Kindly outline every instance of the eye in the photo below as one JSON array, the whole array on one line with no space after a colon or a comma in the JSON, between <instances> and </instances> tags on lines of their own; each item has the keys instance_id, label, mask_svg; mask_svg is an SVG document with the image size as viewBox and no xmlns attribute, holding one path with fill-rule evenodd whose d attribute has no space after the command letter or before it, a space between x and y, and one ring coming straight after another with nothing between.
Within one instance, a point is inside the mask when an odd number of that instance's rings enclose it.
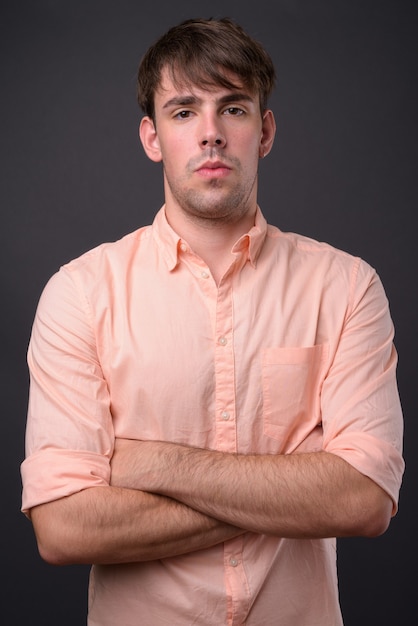
<instances>
[{"instance_id":1,"label":"eye","mask_svg":"<svg viewBox=\"0 0 418 626\"><path fill-rule=\"evenodd\" d=\"M244 115L245 111L242 108L238 107L228 107L228 108L224 110L224 114L229 115L235 116L239 116Z\"/></svg>"},{"instance_id":2,"label":"eye","mask_svg":"<svg viewBox=\"0 0 418 626\"><path fill-rule=\"evenodd\" d=\"M191 111L187 110L182 110L176 113L175 112L174 118L177 119L186 119L190 117L191 113Z\"/></svg>"}]
</instances>

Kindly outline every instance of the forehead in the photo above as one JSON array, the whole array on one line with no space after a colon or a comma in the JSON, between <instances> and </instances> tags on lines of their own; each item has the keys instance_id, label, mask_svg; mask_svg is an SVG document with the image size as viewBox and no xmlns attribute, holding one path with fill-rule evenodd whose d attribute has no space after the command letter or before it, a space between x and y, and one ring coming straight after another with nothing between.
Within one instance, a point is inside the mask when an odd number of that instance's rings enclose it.
<instances>
[{"instance_id":1,"label":"forehead","mask_svg":"<svg viewBox=\"0 0 418 626\"><path fill-rule=\"evenodd\" d=\"M175 95L194 95L199 94L203 96L213 96L221 94L236 93L246 94L251 99L256 99L257 96L248 89L237 75L225 72L222 73L223 78L222 82L218 82L209 76L203 76L199 82L195 82L187 76L185 72L171 71L166 67L162 69L160 82L155 94L155 100L163 101L169 99Z\"/></svg>"}]
</instances>

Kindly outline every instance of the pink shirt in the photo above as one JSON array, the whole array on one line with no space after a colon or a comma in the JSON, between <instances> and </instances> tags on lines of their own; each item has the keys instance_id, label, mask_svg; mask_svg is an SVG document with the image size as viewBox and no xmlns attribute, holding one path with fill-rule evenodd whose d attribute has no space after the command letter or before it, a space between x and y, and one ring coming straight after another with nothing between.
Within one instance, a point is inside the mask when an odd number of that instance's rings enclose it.
<instances>
[{"instance_id":1,"label":"pink shirt","mask_svg":"<svg viewBox=\"0 0 418 626\"><path fill-rule=\"evenodd\" d=\"M374 270L363 261L324 244L268 226L258 209L255 226L232 249L230 268L217 287L207 266L170 228L161 209L152 226L142 228L113 243L101 245L66 265L48 282L39 304L28 355L31 383L27 432L27 459L22 463L23 512L40 503L66 496L90 486L108 485L114 437L164 440L231 452L280 454L324 449L341 457L382 486L392 498L395 513L404 465L402 457L402 418L395 377L396 353L393 344L393 328L384 291ZM285 539L249 533L218 546L179 557L126 565L92 566L88 626L168 625L337 626L342 623L338 599L335 539L303 540Z\"/></svg>"}]
</instances>

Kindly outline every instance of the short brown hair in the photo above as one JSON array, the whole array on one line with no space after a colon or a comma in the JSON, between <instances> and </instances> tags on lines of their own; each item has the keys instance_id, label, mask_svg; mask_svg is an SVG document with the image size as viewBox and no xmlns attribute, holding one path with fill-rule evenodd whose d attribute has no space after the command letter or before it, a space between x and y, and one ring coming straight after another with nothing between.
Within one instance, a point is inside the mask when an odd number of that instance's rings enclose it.
<instances>
[{"instance_id":1,"label":"short brown hair","mask_svg":"<svg viewBox=\"0 0 418 626\"><path fill-rule=\"evenodd\" d=\"M231 88L236 87L228 77L228 73L236 75L249 90L259 95L260 107L262 112L266 109L268 99L273 89L275 81L275 70L272 60L261 44L250 36L237 24L229 18L211 19L191 19L171 28L152 45L141 60L138 72L138 102L144 113L154 119L154 96L160 84L162 69L167 67L175 85L198 85L203 88L215 85Z\"/></svg>"}]
</instances>

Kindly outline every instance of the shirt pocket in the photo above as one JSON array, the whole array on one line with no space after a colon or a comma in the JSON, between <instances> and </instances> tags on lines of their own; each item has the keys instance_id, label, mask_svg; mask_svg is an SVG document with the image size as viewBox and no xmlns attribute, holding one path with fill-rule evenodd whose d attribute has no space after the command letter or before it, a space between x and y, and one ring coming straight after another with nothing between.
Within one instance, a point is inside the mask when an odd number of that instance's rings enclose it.
<instances>
[{"instance_id":1,"label":"shirt pocket","mask_svg":"<svg viewBox=\"0 0 418 626\"><path fill-rule=\"evenodd\" d=\"M262 356L262 382L264 407L263 416L264 434L280 442L279 453L292 452L312 434L312 441L318 441L318 430L321 426L320 395L328 351L327 345L317 345L309 347L291 347L269 348L264 350Z\"/></svg>"}]
</instances>

